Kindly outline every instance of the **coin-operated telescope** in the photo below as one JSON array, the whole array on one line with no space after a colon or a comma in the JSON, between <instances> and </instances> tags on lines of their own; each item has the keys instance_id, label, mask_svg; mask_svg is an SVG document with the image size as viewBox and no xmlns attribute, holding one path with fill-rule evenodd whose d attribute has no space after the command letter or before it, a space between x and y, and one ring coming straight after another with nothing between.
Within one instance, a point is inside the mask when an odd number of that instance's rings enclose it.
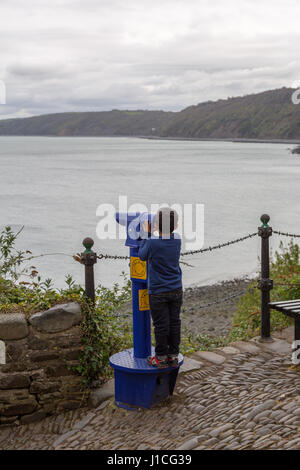
<instances>
[{"instance_id":1,"label":"coin-operated telescope","mask_svg":"<svg viewBox=\"0 0 300 470\"><path fill-rule=\"evenodd\" d=\"M143 212L145 213L141 213L138 212L134 213L116 213L115 216L117 222L121 225L125 226L127 235L125 246L132 248L138 248L141 240L147 238L149 234L144 230L143 225L147 222L151 223L153 227L155 218L154 214Z\"/></svg>"},{"instance_id":2,"label":"coin-operated telescope","mask_svg":"<svg viewBox=\"0 0 300 470\"><path fill-rule=\"evenodd\" d=\"M117 222L126 227L127 236L125 246L130 247L130 275L132 286L132 300L133 322L134 356L137 358L145 358L151 354L151 328L148 293L147 286L147 262L139 259L138 254L139 245L142 239L148 238L148 233L144 231L143 226L145 222L149 222L153 224L155 215L146 213L117 213L115 217Z\"/></svg>"},{"instance_id":3,"label":"coin-operated telescope","mask_svg":"<svg viewBox=\"0 0 300 470\"><path fill-rule=\"evenodd\" d=\"M183 356L179 356L179 366L175 368L157 369L147 363L147 356L154 355L154 350L151 346L151 329L150 310L147 283L147 262L140 259L138 253L141 240L149 237L148 231L144 231L145 222L150 222L153 227L155 214L135 212L137 213L116 213L116 221L126 227L127 238L125 243L130 249L130 277L132 285L133 338L133 348L114 354L110 359L110 364L115 374L115 401L118 406L129 409L137 407L149 407L161 401L173 393L179 368L183 361Z\"/></svg>"}]
</instances>

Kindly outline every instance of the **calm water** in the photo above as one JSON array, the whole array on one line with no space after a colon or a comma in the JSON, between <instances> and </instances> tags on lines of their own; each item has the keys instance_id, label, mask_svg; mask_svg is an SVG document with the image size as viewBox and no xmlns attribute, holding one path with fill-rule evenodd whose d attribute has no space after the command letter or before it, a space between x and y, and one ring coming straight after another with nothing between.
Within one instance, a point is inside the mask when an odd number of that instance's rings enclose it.
<instances>
[{"instance_id":1,"label":"calm water","mask_svg":"<svg viewBox=\"0 0 300 470\"><path fill-rule=\"evenodd\" d=\"M260 215L265 212L271 214L273 228L300 233L300 212L299 199L300 177L300 158L289 154L289 144L257 144L210 142L160 141L129 138L72 138L0 137L0 216L1 227L9 224L15 229L25 226L18 243L19 248L31 249L35 254L57 252L71 254L81 251L81 240L88 235L94 238L96 251L127 254L127 250L120 241L97 240L95 231L97 223L96 208L101 203L117 204L119 195L127 195L129 204L140 202L148 206L152 203L205 203L205 245L211 245L244 235L257 229ZM183 267L185 285L210 283L256 272L259 252L259 240L255 239L210 253L184 258L195 267ZM53 278L57 286L63 285L65 273L72 273L78 282L83 282L83 267L67 256L49 256L34 262L43 276ZM127 263L119 261L100 261L96 266L96 280L108 286L120 280L119 273L128 269ZM273 236L272 245L276 249L278 237Z\"/></svg>"}]
</instances>

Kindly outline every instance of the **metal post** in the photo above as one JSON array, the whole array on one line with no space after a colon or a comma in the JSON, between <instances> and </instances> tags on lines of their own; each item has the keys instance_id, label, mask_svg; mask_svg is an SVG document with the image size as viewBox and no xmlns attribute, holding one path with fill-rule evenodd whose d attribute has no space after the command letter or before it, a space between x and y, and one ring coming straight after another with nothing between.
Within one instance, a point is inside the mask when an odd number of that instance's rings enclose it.
<instances>
[{"instance_id":1,"label":"metal post","mask_svg":"<svg viewBox=\"0 0 300 470\"><path fill-rule=\"evenodd\" d=\"M273 282L270 278L270 268L269 245L269 238L272 234L272 228L268 224L270 218L267 214L263 214L260 219L263 225L258 228L258 234L261 238L261 278L258 283L258 287L261 291L261 341L272 341L270 333L270 292L273 287Z\"/></svg>"},{"instance_id":2,"label":"metal post","mask_svg":"<svg viewBox=\"0 0 300 470\"><path fill-rule=\"evenodd\" d=\"M300 341L300 320L297 318L295 318L294 333L295 333L294 336L295 341Z\"/></svg>"},{"instance_id":3,"label":"metal post","mask_svg":"<svg viewBox=\"0 0 300 470\"><path fill-rule=\"evenodd\" d=\"M293 363L297 365L299 365L300 361L300 344L297 343L300 341L300 321L299 319L295 317L294 322L294 333L293 352L292 356L293 360Z\"/></svg>"},{"instance_id":4,"label":"metal post","mask_svg":"<svg viewBox=\"0 0 300 470\"><path fill-rule=\"evenodd\" d=\"M86 250L81 254L81 260L85 267L85 292L87 297L91 300L92 304L96 303L95 302L95 296L94 273L94 265L97 261L97 257L96 253L91 250L95 242L91 238L87 237L83 241L82 243Z\"/></svg>"}]
</instances>

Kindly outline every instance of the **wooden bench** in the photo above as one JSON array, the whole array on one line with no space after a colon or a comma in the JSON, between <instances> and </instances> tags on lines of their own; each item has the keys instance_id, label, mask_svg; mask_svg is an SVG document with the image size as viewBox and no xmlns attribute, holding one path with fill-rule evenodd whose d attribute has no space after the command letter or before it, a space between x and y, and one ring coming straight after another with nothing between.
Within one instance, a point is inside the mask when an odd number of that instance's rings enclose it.
<instances>
[{"instance_id":1,"label":"wooden bench","mask_svg":"<svg viewBox=\"0 0 300 470\"><path fill-rule=\"evenodd\" d=\"M294 341L300 341L300 299L288 301L273 302L269 303L269 307L280 312L287 316L288 316L294 319ZM295 344L293 346L293 352L294 350L293 357L295 358L299 357L299 353L300 347Z\"/></svg>"}]
</instances>

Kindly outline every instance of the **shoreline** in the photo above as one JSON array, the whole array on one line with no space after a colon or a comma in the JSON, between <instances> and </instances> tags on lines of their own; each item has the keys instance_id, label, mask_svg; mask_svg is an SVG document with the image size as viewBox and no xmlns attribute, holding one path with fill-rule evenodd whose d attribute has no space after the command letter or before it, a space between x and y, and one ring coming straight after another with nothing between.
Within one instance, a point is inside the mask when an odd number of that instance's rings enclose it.
<instances>
[{"instance_id":1,"label":"shoreline","mask_svg":"<svg viewBox=\"0 0 300 470\"><path fill-rule=\"evenodd\" d=\"M300 139L261 139L239 138L206 138L172 137L148 136L138 136L138 138L152 140L164 140L187 141L220 142L245 143L264 143L281 144L285 144L300 145Z\"/></svg>"},{"instance_id":2,"label":"shoreline","mask_svg":"<svg viewBox=\"0 0 300 470\"><path fill-rule=\"evenodd\" d=\"M63 135L65 136L57 135L29 135L11 134L1 135L0 133L0 137L29 137L48 138L58 138L62 139L71 138L88 138L86 139L95 138L128 138L150 140L184 141L207 142L218 142L241 143L260 143L281 144L300 145L300 139L261 139L239 138L203 138L181 137L173 137L171 136L167 137L155 136L128 135Z\"/></svg>"},{"instance_id":3,"label":"shoreline","mask_svg":"<svg viewBox=\"0 0 300 470\"><path fill-rule=\"evenodd\" d=\"M227 335L232 327L232 320L237 308L240 296L230 299L226 301L208 306L207 305L235 295L246 290L250 283L253 283L253 278L244 277L231 280L221 281L210 285L198 286L193 286L185 288L183 292L183 303L181 311L182 337L191 334L194 336L201 334L207 335L213 337L223 336ZM131 305L131 301L122 306L119 312L121 316L125 313L125 323L132 323L132 318L130 314L132 310Z\"/></svg>"},{"instance_id":4,"label":"shoreline","mask_svg":"<svg viewBox=\"0 0 300 470\"><path fill-rule=\"evenodd\" d=\"M222 281L211 285L199 286L194 286L184 289L183 300L183 304L181 313L182 325L182 333L192 333L193 335L202 334L206 334L210 336L220 336L227 335L232 326L232 321L233 317L236 312L240 296L231 299L226 301L209 306L206 305L235 295L246 290L250 283L253 283L253 278L244 278Z\"/></svg>"}]
</instances>

